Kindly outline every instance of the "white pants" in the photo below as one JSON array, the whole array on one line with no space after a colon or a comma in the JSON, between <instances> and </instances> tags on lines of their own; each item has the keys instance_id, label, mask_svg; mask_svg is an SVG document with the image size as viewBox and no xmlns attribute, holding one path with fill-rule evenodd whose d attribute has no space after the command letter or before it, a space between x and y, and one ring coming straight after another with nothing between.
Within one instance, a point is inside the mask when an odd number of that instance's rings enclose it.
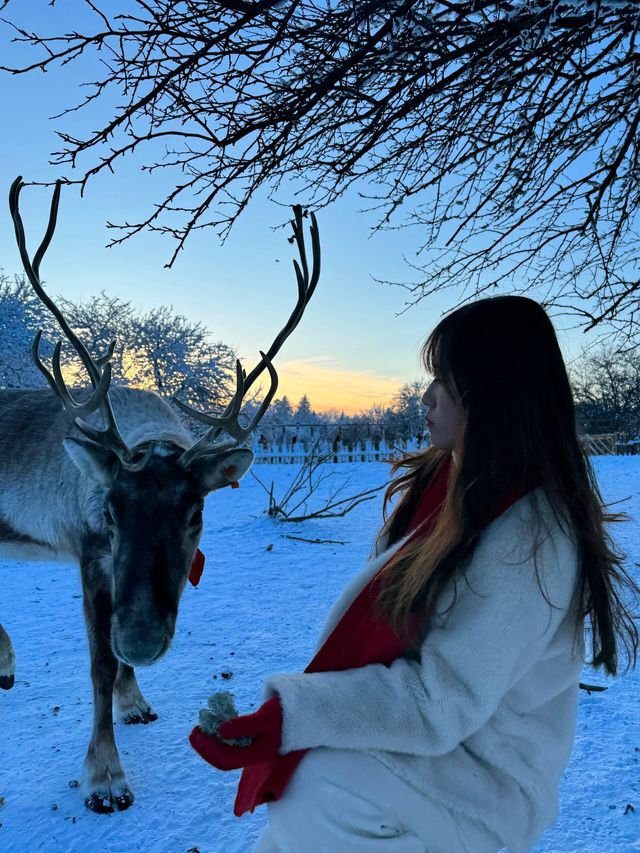
<instances>
[{"instance_id":1,"label":"white pants","mask_svg":"<svg viewBox=\"0 0 640 853\"><path fill-rule=\"evenodd\" d=\"M269 825L253 853L400 853L497 853L503 848L500 840L483 824L453 813L436 801L422 794L396 776L377 760L359 751L324 749L311 750L304 758L280 800L268 805Z\"/></svg>"}]
</instances>

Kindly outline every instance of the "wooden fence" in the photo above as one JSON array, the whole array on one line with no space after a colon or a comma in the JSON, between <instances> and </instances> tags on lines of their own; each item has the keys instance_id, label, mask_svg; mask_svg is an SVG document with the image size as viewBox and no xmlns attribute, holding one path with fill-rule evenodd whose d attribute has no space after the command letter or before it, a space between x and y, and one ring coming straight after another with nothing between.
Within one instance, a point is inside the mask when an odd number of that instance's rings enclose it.
<instances>
[{"instance_id":1,"label":"wooden fence","mask_svg":"<svg viewBox=\"0 0 640 853\"><path fill-rule=\"evenodd\" d=\"M640 436L632 437L618 433L609 433L605 434L584 435L580 437L589 454L592 455L636 455L640 454Z\"/></svg>"},{"instance_id":2,"label":"wooden fence","mask_svg":"<svg viewBox=\"0 0 640 853\"><path fill-rule=\"evenodd\" d=\"M615 432L608 434L584 435L580 437L582 444L590 455L615 455L617 451L616 446L618 436Z\"/></svg>"},{"instance_id":3,"label":"wooden fence","mask_svg":"<svg viewBox=\"0 0 640 853\"><path fill-rule=\"evenodd\" d=\"M256 463L269 464L303 464L309 457L311 453L317 458L321 458L328 463L385 462L400 458L407 453L414 452L426 444L414 438L408 441L400 441L394 444L383 441L366 440L346 443L329 441L312 443L304 440L278 443L256 442L253 448Z\"/></svg>"},{"instance_id":4,"label":"wooden fence","mask_svg":"<svg viewBox=\"0 0 640 853\"><path fill-rule=\"evenodd\" d=\"M294 436L285 441L278 442L256 441L253 448L256 464L304 464L312 453L316 458L320 457L327 463L350 463L389 462L428 446L422 438L415 438L393 442L366 440L351 442L330 441L312 442L307 439L298 439ZM624 440L618 433L579 436L589 455L640 454L640 438Z\"/></svg>"}]
</instances>

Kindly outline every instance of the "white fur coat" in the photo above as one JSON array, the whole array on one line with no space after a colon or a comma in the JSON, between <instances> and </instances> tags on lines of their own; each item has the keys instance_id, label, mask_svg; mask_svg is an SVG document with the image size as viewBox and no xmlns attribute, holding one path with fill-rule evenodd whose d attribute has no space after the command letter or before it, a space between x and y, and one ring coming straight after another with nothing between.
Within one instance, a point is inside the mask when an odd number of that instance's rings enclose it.
<instances>
[{"instance_id":1,"label":"white fur coat","mask_svg":"<svg viewBox=\"0 0 640 853\"><path fill-rule=\"evenodd\" d=\"M466 580L458 580L457 602L447 615L443 612L452 599L452 587L445 591L418 660L403 656L390 665L372 664L342 672L279 674L267 679L266 695L279 694L283 709L282 753L304 748L325 747L365 750L418 790L469 816L480 820L496 832L513 853L525 853L557 815L559 779L569 760L574 736L579 675L584 661L583 629L578 614L577 580L579 559L574 537L555 517L541 488L522 498L486 528L466 571ZM373 559L345 591L331 611L320 640L327 636L357 594L390 556L390 550Z\"/></svg>"}]
</instances>

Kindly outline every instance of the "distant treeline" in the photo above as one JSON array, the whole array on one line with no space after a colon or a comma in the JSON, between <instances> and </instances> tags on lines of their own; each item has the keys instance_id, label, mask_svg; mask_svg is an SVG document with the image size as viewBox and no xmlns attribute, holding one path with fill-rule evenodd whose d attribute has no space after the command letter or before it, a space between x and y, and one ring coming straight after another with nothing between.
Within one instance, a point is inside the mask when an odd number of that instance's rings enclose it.
<instances>
[{"instance_id":1,"label":"distant treeline","mask_svg":"<svg viewBox=\"0 0 640 853\"><path fill-rule=\"evenodd\" d=\"M102 293L82 303L56 298L68 321L94 355L104 353L112 339L117 343L112 363L114 383L152 389L170 401L173 397L212 413L220 409L233 393L235 378L236 349L216 339L201 323L194 322L165 306L143 313L136 310L130 302ZM413 441L418 447L424 443L424 412L421 399L427 384L426 379L407 383L400 387L388 406L376 405L356 416L346 416L339 411L315 412L306 394L295 404L285 396L274 401L261 423L261 435L270 443L321 436L332 442L336 437L347 447L362 441L383 442ZM586 435L617 433L622 440L634 440L640 434L640 352L637 347L620 352L610 343L584 353L569 369L575 399L578 431ZM54 320L22 277L0 274L0 388L43 387L44 381L31 360L31 345L37 330L43 329L43 354L49 357L60 334ZM71 385L87 383L78 359L70 353L64 362L65 376ZM258 403L254 396L245 406L248 416Z\"/></svg>"}]
</instances>

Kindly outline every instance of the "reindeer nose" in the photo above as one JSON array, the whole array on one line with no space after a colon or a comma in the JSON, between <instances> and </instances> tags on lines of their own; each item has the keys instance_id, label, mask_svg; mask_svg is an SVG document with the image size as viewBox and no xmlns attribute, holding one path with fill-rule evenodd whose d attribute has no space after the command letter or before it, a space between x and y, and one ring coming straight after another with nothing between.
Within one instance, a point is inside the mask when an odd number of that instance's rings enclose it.
<instances>
[{"instance_id":1,"label":"reindeer nose","mask_svg":"<svg viewBox=\"0 0 640 853\"><path fill-rule=\"evenodd\" d=\"M119 660L132 666L141 666L150 665L160 658L168 649L173 638L175 627L175 620L128 620L120 618L113 621L111 635L111 644L113 653Z\"/></svg>"}]
</instances>

